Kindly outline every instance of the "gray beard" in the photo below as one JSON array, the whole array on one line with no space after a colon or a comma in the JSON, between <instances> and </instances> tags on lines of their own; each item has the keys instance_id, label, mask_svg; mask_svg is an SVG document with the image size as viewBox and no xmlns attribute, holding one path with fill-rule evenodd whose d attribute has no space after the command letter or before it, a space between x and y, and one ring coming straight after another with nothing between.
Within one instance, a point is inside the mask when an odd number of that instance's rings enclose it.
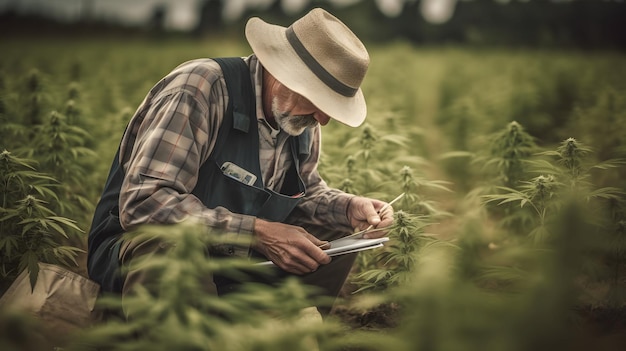
<instances>
[{"instance_id":1,"label":"gray beard","mask_svg":"<svg viewBox=\"0 0 626 351\"><path fill-rule=\"evenodd\" d=\"M297 136L303 133L306 128L316 126L318 123L312 115L290 115L290 111L285 112L281 112L276 108L274 103L273 110L274 116L279 126L283 130L288 134L292 136Z\"/></svg>"},{"instance_id":2,"label":"gray beard","mask_svg":"<svg viewBox=\"0 0 626 351\"><path fill-rule=\"evenodd\" d=\"M297 136L303 133L306 128L315 126L318 122L310 115L299 115L291 116L287 114L281 114L278 118L278 123L283 130L288 134L293 136Z\"/></svg>"}]
</instances>

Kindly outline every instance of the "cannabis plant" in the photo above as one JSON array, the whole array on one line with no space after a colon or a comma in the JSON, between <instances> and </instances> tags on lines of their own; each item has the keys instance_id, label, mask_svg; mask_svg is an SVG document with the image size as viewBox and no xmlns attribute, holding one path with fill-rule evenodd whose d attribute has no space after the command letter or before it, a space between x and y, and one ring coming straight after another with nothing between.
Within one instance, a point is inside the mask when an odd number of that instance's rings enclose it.
<instances>
[{"instance_id":1,"label":"cannabis plant","mask_svg":"<svg viewBox=\"0 0 626 351\"><path fill-rule=\"evenodd\" d=\"M406 144L406 138L400 135L388 134L381 136L370 124L365 123L361 129L359 135L348 140L345 145L347 147L354 145L359 145L357 150L354 154L347 156L346 167L346 174L342 183L346 184L346 179L350 180L353 187L357 194L368 195L376 192L379 185L391 176L388 168L394 166L395 156ZM379 159L387 158L387 162L377 162Z\"/></svg>"},{"instance_id":2,"label":"cannabis plant","mask_svg":"<svg viewBox=\"0 0 626 351\"><path fill-rule=\"evenodd\" d=\"M594 150L573 138L568 138L553 152L544 153L554 158L557 168L567 181L569 191L584 200L587 205L586 213L590 221L588 227L593 239L587 245L586 256L590 257L589 265L582 267L590 281L608 282L609 290L602 304L605 302L612 306L620 305L626 295L619 277L621 273L620 268L626 261L622 227L624 218L624 211L626 200L626 192L623 188L607 186L603 187L596 186L598 177L596 173L612 171L623 171L626 160L622 159L611 159L596 164L590 157Z\"/></svg>"},{"instance_id":3,"label":"cannabis plant","mask_svg":"<svg viewBox=\"0 0 626 351\"><path fill-rule=\"evenodd\" d=\"M486 193L492 193L494 185L515 188L520 185L520 180L525 180L529 169L527 163L530 158L539 150L535 143L534 138L526 132L522 126L514 121L508 124L504 130L493 134L488 137L489 143L489 151L487 154L479 153L473 158L472 163L480 166L483 174L486 178L487 182L482 186L476 188L467 196L479 196Z\"/></svg>"},{"instance_id":4,"label":"cannabis plant","mask_svg":"<svg viewBox=\"0 0 626 351\"><path fill-rule=\"evenodd\" d=\"M89 210L94 207L86 197L86 191L84 181L86 174L84 160L95 157L95 152L84 146L90 137L89 133L81 128L67 123L66 117L54 110L45 121L33 129L37 136L33 141L32 145L25 146L18 151L30 158L38 159L40 165L40 169L53 175L61 184L58 191L63 201L58 202L59 206L58 211L62 213L78 215L80 211Z\"/></svg>"},{"instance_id":5,"label":"cannabis plant","mask_svg":"<svg viewBox=\"0 0 626 351\"><path fill-rule=\"evenodd\" d=\"M622 238L620 224L623 220L623 205L626 200L626 193L621 189L614 187L596 187L592 170L605 171L620 167L624 162L620 160L610 160L600 163L594 163L590 157L592 153L591 149L573 138L568 138L559 145L555 151L549 151L539 154L548 159L538 159L532 164L545 175L537 176L526 182L518 189L500 187L501 194L483 195L484 201L500 204L515 204L518 210L509 213L500 219L506 229L512 223L525 223L526 239L536 248L556 240L555 231L561 230L556 224L562 217L564 209L574 202L585 216L577 219L584 235L576 241L567 242L569 246L575 244L577 253L575 264L573 258L570 265L587 285L589 290L597 289L597 285L608 285L610 294L621 295L620 282L615 277L624 261ZM607 299L614 302L615 298L609 296Z\"/></svg>"},{"instance_id":6,"label":"cannabis plant","mask_svg":"<svg viewBox=\"0 0 626 351\"><path fill-rule=\"evenodd\" d=\"M547 237L546 220L550 218L550 210L557 210L560 203L557 195L556 195L562 185L556 181L554 176L550 175L547 176L541 175L529 181L521 182L520 190L504 187L497 187L503 194L487 195L482 195L486 203L497 202L498 205L507 205L511 204L518 205L518 209L508 212L501 220L501 224L506 228L512 228L517 225L516 233L522 230L529 230L525 234L534 241L541 242ZM526 211L526 208L531 208L533 211Z\"/></svg>"},{"instance_id":7,"label":"cannabis plant","mask_svg":"<svg viewBox=\"0 0 626 351\"><path fill-rule=\"evenodd\" d=\"M427 216L421 216L412 215L403 211L399 211L395 213L395 221L389 233L390 241L374 258L378 263L375 268L363 271L354 277L353 282L360 288L355 293L365 290L384 290L391 286L395 286L407 283L407 279L410 277L414 267L417 253L420 247L433 239L424 232L424 228L429 224Z\"/></svg>"},{"instance_id":8,"label":"cannabis plant","mask_svg":"<svg viewBox=\"0 0 626 351\"><path fill-rule=\"evenodd\" d=\"M437 220L448 217L449 213L439 209L437 203L428 198L429 191L450 191L446 186L448 182L435 180L428 180L422 177L415 177L412 169L408 166L403 166L399 172L399 182L386 183L391 190L395 186L395 191L402 191L402 196L393 206L396 213L394 224L389 233L391 243L383 251L375 250L360 253L355 263L356 271L360 273L355 279L358 285L369 286L360 290L368 289L371 281L376 281L373 285L378 285L388 278L394 276L388 284L395 285L395 280L405 272L410 271L412 266L410 257L413 253L422 243L423 228ZM401 185L398 189L397 184Z\"/></svg>"},{"instance_id":9,"label":"cannabis plant","mask_svg":"<svg viewBox=\"0 0 626 351\"><path fill-rule=\"evenodd\" d=\"M519 123L513 121L507 125L505 130L495 134L491 138L491 158L486 160L484 164L486 168L493 167L498 174L497 178L504 186L515 187L520 180L525 176L525 168L524 161L538 150L533 137L529 135Z\"/></svg>"},{"instance_id":10,"label":"cannabis plant","mask_svg":"<svg viewBox=\"0 0 626 351\"><path fill-rule=\"evenodd\" d=\"M580 292L574 283L577 277L574 263L580 255L585 243L585 220L583 203L575 201L566 201L566 205L550 224L549 231L553 234L549 240L536 246L524 245L507 246L477 255L463 253L469 247L457 244L465 235L478 236L487 229L479 225L469 228L463 228L455 242L447 242L434 238L426 245L422 246L414 257L414 266L404 283L386 290L384 295L376 295L378 304L382 301L394 301L403 307L398 315L397 327L383 335L394 339L394 350L478 350L482 351L513 350L549 350L563 348L570 349L579 342L589 342L583 328L575 321L575 308ZM485 280L477 280L477 275L467 275L464 266L471 260L472 265L492 281L487 285ZM505 271L508 277L508 286L503 287ZM377 350L385 350L385 347L373 347Z\"/></svg>"},{"instance_id":11,"label":"cannabis plant","mask_svg":"<svg viewBox=\"0 0 626 351\"><path fill-rule=\"evenodd\" d=\"M45 90L44 78L38 69L32 69L24 79L25 81L22 88L23 94L20 98L22 99L20 109L16 112L23 118L22 123L28 126L33 127L42 123L42 115L45 110L50 98L49 94ZM32 138L33 134L30 135Z\"/></svg>"},{"instance_id":12,"label":"cannabis plant","mask_svg":"<svg viewBox=\"0 0 626 351\"><path fill-rule=\"evenodd\" d=\"M404 307L397 327L392 333L405 344L398 350L514 350L551 349L545 346L568 345L563 336L567 334L561 329L567 317L567 304L560 301L566 292L553 289L552 274L545 274L547 266L534 251L524 251L517 255L524 262L532 263L524 276L520 277L516 290L505 294L486 286L477 285L473 279L459 275L459 249L453 246L440 244L425 246L420 252L415 271L408 284L389 293ZM476 266L484 264L478 256Z\"/></svg>"},{"instance_id":13,"label":"cannabis plant","mask_svg":"<svg viewBox=\"0 0 626 351\"><path fill-rule=\"evenodd\" d=\"M484 206L485 211L494 218L503 217L508 220L501 222L511 234L524 236L527 232L528 218L533 215L525 209L521 211L511 206L514 206L506 201L495 206L489 201L485 207L484 202L485 196L496 196L503 192L516 191L521 187L527 186L526 182L531 171L531 162L536 153L541 150L537 146L533 137L525 131L522 125L514 121L509 123L504 129L488 136L485 151L471 152L462 150L445 153L440 157L444 160L469 159L471 165L480 167L476 173L480 178L466 194L463 203L465 207L472 208ZM470 180L463 180L463 188L468 186ZM463 174L467 177L473 173L466 170Z\"/></svg>"},{"instance_id":14,"label":"cannabis plant","mask_svg":"<svg viewBox=\"0 0 626 351\"><path fill-rule=\"evenodd\" d=\"M74 247L63 245L64 241L70 237L71 233L77 233L81 232L73 220L59 216L51 208L60 200L55 192L55 188L58 184L55 179L36 170L34 166L34 161L16 157L6 150L0 153L0 195L2 200L0 210L0 275L2 279L1 287L3 292L22 270L28 269L31 285L35 284L38 272L38 262L77 266L76 255L83 250Z\"/></svg>"},{"instance_id":15,"label":"cannabis plant","mask_svg":"<svg viewBox=\"0 0 626 351\"><path fill-rule=\"evenodd\" d=\"M310 300L311 290L292 278L272 287L251 283L243 284L238 290L218 297L206 284L208 280L211 284L213 275L218 274L244 282L249 274L272 276L271 270L266 266L256 265L247 259L221 258L211 258L207 256L207 247L224 244L219 235L197 224L187 222L172 226L146 226L128 235L136 240L148 238L159 240L166 246L171 248L168 253L154 255L131 263L130 269L141 268L154 277L154 284L137 286L132 295L125 296L122 302L118 297L109 296L101 300L101 306L111 310L123 310L127 318L111 318L104 323L86 331L69 350L106 349L113 350L288 350L308 349L317 339L321 342L342 330L332 322L325 323L302 320L300 313L303 309L321 301Z\"/></svg>"},{"instance_id":16,"label":"cannabis plant","mask_svg":"<svg viewBox=\"0 0 626 351\"><path fill-rule=\"evenodd\" d=\"M428 195L433 191L452 192L448 187L451 183L441 180L430 180L423 177L415 176L413 169L405 165L400 169L399 176L400 180L399 183L402 191L405 195L396 207L413 213L430 216L434 219L449 216L450 214L438 208L438 204L434 201L429 199Z\"/></svg>"},{"instance_id":17,"label":"cannabis plant","mask_svg":"<svg viewBox=\"0 0 626 351\"><path fill-rule=\"evenodd\" d=\"M487 152L467 153L462 150L445 154L443 158L458 157L471 157L473 165L479 165L481 173L486 182L481 186L470 192L469 196L480 196L481 193L488 193L492 190L491 186L497 185L515 188L525 176L528 169L526 162L538 150L533 137L524 130L523 126L514 121L508 124L504 130L492 134L487 137Z\"/></svg>"}]
</instances>

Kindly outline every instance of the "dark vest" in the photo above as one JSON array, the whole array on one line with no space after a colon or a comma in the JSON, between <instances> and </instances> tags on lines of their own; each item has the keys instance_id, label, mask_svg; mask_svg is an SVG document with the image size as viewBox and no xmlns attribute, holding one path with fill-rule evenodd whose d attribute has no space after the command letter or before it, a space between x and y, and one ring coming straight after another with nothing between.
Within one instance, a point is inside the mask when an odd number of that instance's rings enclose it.
<instances>
[{"instance_id":1,"label":"dark vest","mask_svg":"<svg viewBox=\"0 0 626 351\"><path fill-rule=\"evenodd\" d=\"M191 193L197 196L207 208L224 207L235 213L250 215L272 221L282 222L297 205L305 191L305 187L299 175L300 162L309 155L311 146L309 129L297 137L290 137L288 141L292 151L293 165L288 171L283 185L279 193L263 187L259 156L258 122L256 117L255 96L251 81L249 68L241 58L214 59L222 68L229 96L229 101L213 152L199 170L198 183ZM119 161L119 148L114 159L100 200L96 208L88 239L88 270L90 278L99 283L105 291L120 292L123 284L118 258L121 241L118 240L124 231L119 222L119 196L124 173ZM245 184L222 172L222 164L230 162L255 175L257 179L253 185Z\"/></svg>"}]
</instances>

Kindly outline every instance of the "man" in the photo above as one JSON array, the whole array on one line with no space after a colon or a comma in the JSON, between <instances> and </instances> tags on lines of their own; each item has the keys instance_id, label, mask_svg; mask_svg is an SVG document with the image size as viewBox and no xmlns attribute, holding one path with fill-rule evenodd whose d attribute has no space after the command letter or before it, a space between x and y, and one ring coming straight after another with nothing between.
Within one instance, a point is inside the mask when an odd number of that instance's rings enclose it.
<instances>
[{"instance_id":1,"label":"man","mask_svg":"<svg viewBox=\"0 0 626 351\"><path fill-rule=\"evenodd\" d=\"M326 125L332 119L356 128L365 120L366 106L360 86L368 67L369 57L364 45L341 21L322 9L314 9L287 28L266 23L258 18L251 18L246 25L246 37L254 53L247 58L201 59L183 63L153 87L129 123L114 161L89 233L88 269L91 278L100 283L104 291L129 292L134 284L148 280L141 271L120 275L120 267L135 258L162 250L162 244L121 239L121 234L141 224L172 224L192 217L219 233L252 238L251 246L231 245L209 248L210 259L220 256L265 256L286 274L297 274L307 283L320 286L329 295L337 295L353 263L354 255L339 256L332 260L320 247L330 240L370 226L383 228L392 224L394 211L390 208L379 214L385 203L377 200L354 196L328 187L317 172L321 138L320 125ZM218 276L209 284L220 294L229 292L232 282ZM384 236L385 231L378 231L370 237ZM317 231L317 238L304 228Z\"/></svg>"}]
</instances>

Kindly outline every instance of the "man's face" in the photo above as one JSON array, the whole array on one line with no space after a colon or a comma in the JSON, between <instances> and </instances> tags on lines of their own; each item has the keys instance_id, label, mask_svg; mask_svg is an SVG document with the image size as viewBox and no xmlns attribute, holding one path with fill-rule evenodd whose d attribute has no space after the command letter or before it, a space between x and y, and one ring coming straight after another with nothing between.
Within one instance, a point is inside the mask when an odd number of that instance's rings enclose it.
<instances>
[{"instance_id":1,"label":"man's face","mask_svg":"<svg viewBox=\"0 0 626 351\"><path fill-rule=\"evenodd\" d=\"M318 124L325 125L329 122L330 117L326 115L305 98L283 86L279 93L274 96L272 100L272 113L280 128L290 135L295 136L300 135L306 128L314 126Z\"/></svg>"},{"instance_id":2,"label":"man's face","mask_svg":"<svg viewBox=\"0 0 626 351\"><path fill-rule=\"evenodd\" d=\"M275 97L272 102L272 110L274 117L281 129L282 129L290 135L295 136L299 135L308 127L314 126L318 123L312 114L302 115L298 114L294 116L292 110L281 110L279 98Z\"/></svg>"}]
</instances>

